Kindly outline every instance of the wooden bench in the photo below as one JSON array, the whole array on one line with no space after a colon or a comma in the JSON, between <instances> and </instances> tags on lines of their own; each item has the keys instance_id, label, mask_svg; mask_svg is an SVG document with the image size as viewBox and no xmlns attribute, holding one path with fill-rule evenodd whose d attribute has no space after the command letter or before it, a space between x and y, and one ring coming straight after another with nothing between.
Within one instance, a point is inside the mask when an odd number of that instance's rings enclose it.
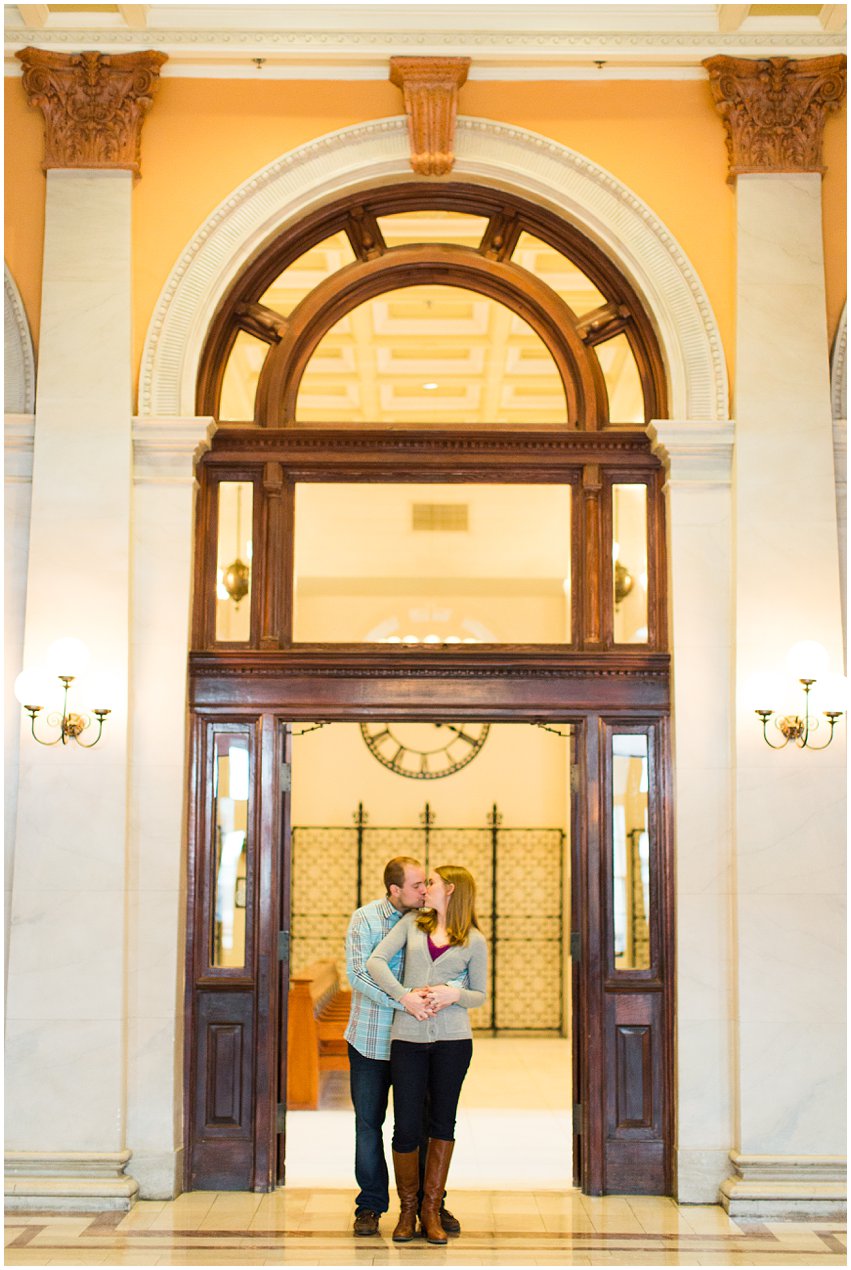
<instances>
[{"instance_id":1,"label":"wooden bench","mask_svg":"<svg viewBox=\"0 0 851 1270\"><path fill-rule=\"evenodd\" d=\"M321 1071L348 1070L348 1049L344 1036L351 1000L351 989L341 986L336 962L331 959L316 962L291 978L288 1004L287 1109L318 1109Z\"/></svg>"}]
</instances>

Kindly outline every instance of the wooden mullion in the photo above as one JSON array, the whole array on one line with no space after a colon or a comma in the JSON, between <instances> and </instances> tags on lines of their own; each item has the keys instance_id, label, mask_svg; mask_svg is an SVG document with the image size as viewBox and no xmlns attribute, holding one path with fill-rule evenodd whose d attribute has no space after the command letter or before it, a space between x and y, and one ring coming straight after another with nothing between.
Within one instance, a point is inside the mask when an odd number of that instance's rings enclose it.
<instances>
[{"instance_id":1,"label":"wooden mullion","mask_svg":"<svg viewBox=\"0 0 851 1270\"><path fill-rule=\"evenodd\" d=\"M256 566L258 555L262 563L262 552L258 553L258 544L262 544L265 501L262 495L262 482L256 475L256 466L253 466L249 476L252 486L252 556L250 578L250 622L248 646L255 650L260 644L261 615L263 604L264 584L263 569L258 570Z\"/></svg>"},{"instance_id":2,"label":"wooden mullion","mask_svg":"<svg viewBox=\"0 0 851 1270\"><path fill-rule=\"evenodd\" d=\"M267 462L263 468L262 486L263 496L262 570L261 575L262 591L260 645L261 649L277 649L281 646L283 630L284 580L283 573L285 519L284 514L284 495L285 487L283 467L279 462Z\"/></svg>"},{"instance_id":3,"label":"wooden mullion","mask_svg":"<svg viewBox=\"0 0 851 1270\"><path fill-rule=\"evenodd\" d=\"M293 644L294 630L294 609L295 605L294 586L296 481L287 474L281 498L281 509L283 528L281 549L278 563L281 591L281 605L279 639L282 648Z\"/></svg>"},{"instance_id":4,"label":"wooden mullion","mask_svg":"<svg viewBox=\"0 0 851 1270\"><path fill-rule=\"evenodd\" d=\"M191 626L191 647L195 649L210 648L215 641L215 607L218 522L218 480L212 468L201 466L195 474L199 483L196 496L193 583L193 612Z\"/></svg>"},{"instance_id":5,"label":"wooden mullion","mask_svg":"<svg viewBox=\"0 0 851 1270\"><path fill-rule=\"evenodd\" d=\"M478 249L482 255L498 261L505 261L510 259L517 245L522 229L522 225L514 209L504 209L492 215L487 225Z\"/></svg>"},{"instance_id":6,"label":"wooden mullion","mask_svg":"<svg viewBox=\"0 0 851 1270\"><path fill-rule=\"evenodd\" d=\"M279 1007L279 965L277 957L277 935L281 920L278 902L278 852L273 846L279 839L280 758L277 720L272 713L266 713L257 721L255 737L256 753L254 788L258 849L255 853L253 884L253 932L256 1034L254 1131L255 1145L252 1189L264 1192L274 1189L276 1182L277 1148L276 1135L276 1106L278 1099L277 1061L278 1039L287 1036L280 1028Z\"/></svg>"},{"instance_id":7,"label":"wooden mullion","mask_svg":"<svg viewBox=\"0 0 851 1270\"><path fill-rule=\"evenodd\" d=\"M571 594L570 599L570 647L577 650L583 647L583 618L586 590L586 574L584 564L584 501L581 474L581 469L569 475L571 495L570 559Z\"/></svg>"},{"instance_id":8,"label":"wooden mullion","mask_svg":"<svg viewBox=\"0 0 851 1270\"><path fill-rule=\"evenodd\" d=\"M275 851L274 890L270 892L278 896L278 915L277 930L291 931L292 849L291 794L284 793L279 796L280 824L273 842L280 848ZM283 1040L278 1048L277 1103L286 1102L288 1053L283 1038L288 1036L289 981L291 968L290 955L288 950L286 958L278 962L278 1011L276 1035ZM278 764L292 764L292 734L286 723L276 718L278 745L276 752ZM285 1182L285 1151L286 1135L284 1130L275 1146L279 1154L276 1160L276 1180L280 1186Z\"/></svg>"},{"instance_id":9,"label":"wooden mullion","mask_svg":"<svg viewBox=\"0 0 851 1270\"><path fill-rule=\"evenodd\" d=\"M359 261L366 261L382 255L388 250L376 216L364 206L355 206L346 220L344 228L355 255Z\"/></svg>"},{"instance_id":10,"label":"wooden mullion","mask_svg":"<svg viewBox=\"0 0 851 1270\"><path fill-rule=\"evenodd\" d=\"M603 844L601 812L605 795L604 772L601 757L604 731L600 717L591 716L585 724L585 804L587 808L586 864L584 881L583 980L585 1015L585 1036L581 1039L584 1046L585 1099L583 1127L587 1141L583 1143L584 1191L591 1195L602 1195L605 1188L605 1103L606 1081L600 1074L605 1072L605 1030L602 956L604 952L604 905L602 856ZM598 1074L592 1083L590 1073Z\"/></svg>"},{"instance_id":11,"label":"wooden mullion","mask_svg":"<svg viewBox=\"0 0 851 1270\"><path fill-rule=\"evenodd\" d=\"M666 1194L675 1195L675 1154L673 1146L676 1140L676 1060L675 1049L677 974L676 955L676 895L675 891L672 758L671 716L663 716L658 723L657 772L655 786L658 803L659 860L657 868L659 877L660 965L665 986L663 1006L664 1029L663 1080L663 1136L667 1145Z\"/></svg>"},{"instance_id":12,"label":"wooden mullion","mask_svg":"<svg viewBox=\"0 0 851 1270\"><path fill-rule=\"evenodd\" d=\"M196 502L194 508L194 542L192 578L192 615L189 645L194 649L209 648L216 628L211 625L215 620L215 601L210 601L210 576L212 571L214 597L216 576L215 545L215 527L218 495L218 485L212 474L212 469L201 466L196 472Z\"/></svg>"},{"instance_id":13,"label":"wooden mullion","mask_svg":"<svg viewBox=\"0 0 851 1270\"><path fill-rule=\"evenodd\" d=\"M626 306L612 302L604 305L583 316L577 323L577 331L586 346L593 347L608 341L626 329L630 321L630 312Z\"/></svg>"},{"instance_id":14,"label":"wooden mullion","mask_svg":"<svg viewBox=\"0 0 851 1270\"><path fill-rule=\"evenodd\" d=\"M209 778L205 740L205 726L201 718L194 714L191 720L189 734L189 783L187 840L186 935L184 966L184 996L183 1017L185 1037L183 1071L184 1145L183 1189L190 1189L191 1149L193 1130L192 1108L195 1104L195 985L198 972L198 931L200 900L198 885L198 863L205 820L204 801Z\"/></svg>"},{"instance_id":15,"label":"wooden mullion","mask_svg":"<svg viewBox=\"0 0 851 1270\"><path fill-rule=\"evenodd\" d=\"M269 307L259 303L240 302L235 307L235 316L239 329L270 345L278 343L286 331L289 320L283 315Z\"/></svg>"},{"instance_id":16,"label":"wooden mullion","mask_svg":"<svg viewBox=\"0 0 851 1270\"><path fill-rule=\"evenodd\" d=\"M664 494L665 472L660 470L648 480L648 644L651 648L665 650L668 646L667 563L666 512Z\"/></svg>"},{"instance_id":17,"label":"wooden mullion","mask_svg":"<svg viewBox=\"0 0 851 1270\"><path fill-rule=\"evenodd\" d=\"M583 590L583 622L581 636L582 648L596 648L602 645L604 638L604 625L605 605L602 591L605 568L602 557L604 552L602 510L601 506L602 490L601 468L598 463L585 464L582 473L583 522L583 540L582 563L584 585Z\"/></svg>"}]
</instances>

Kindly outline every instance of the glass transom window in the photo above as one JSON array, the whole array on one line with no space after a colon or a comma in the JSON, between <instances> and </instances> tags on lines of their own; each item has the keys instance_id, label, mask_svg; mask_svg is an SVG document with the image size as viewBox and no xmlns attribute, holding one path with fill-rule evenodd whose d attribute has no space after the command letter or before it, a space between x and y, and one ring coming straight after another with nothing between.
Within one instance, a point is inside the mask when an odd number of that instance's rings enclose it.
<instances>
[{"instance_id":1,"label":"glass transom window","mask_svg":"<svg viewBox=\"0 0 851 1270\"><path fill-rule=\"evenodd\" d=\"M293 637L296 642L378 642L412 644L503 643L563 643L571 641L570 518L572 489L564 485L509 485L304 483L296 486Z\"/></svg>"}]
</instances>

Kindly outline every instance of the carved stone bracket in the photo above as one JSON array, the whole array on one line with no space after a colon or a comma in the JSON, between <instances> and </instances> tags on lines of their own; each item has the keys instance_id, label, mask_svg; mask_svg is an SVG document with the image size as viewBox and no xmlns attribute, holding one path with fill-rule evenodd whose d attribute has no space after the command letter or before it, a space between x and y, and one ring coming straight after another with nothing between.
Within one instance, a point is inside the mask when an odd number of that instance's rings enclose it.
<instances>
[{"instance_id":1,"label":"carved stone bracket","mask_svg":"<svg viewBox=\"0 0 851 1270\"><path fill-rule=\"evenodd\" d=\"M390 62L390 81L403 90L404 105L408 120L412 168L419 175L443 175L451 171L454 163L454 146L458 88L466 81L471 59L462 57L391 57Z\"/></svg>"},{"instance_id":2,"label":"carved stone bracket","mask_svg":"<svg viewBox=\"0 0 851 1270\"><path fill-rule=\"evenodd\" d=\"M45 121L45 144L44 169L122 169L140 175L141 127L159 81L159 71L168 56L152 50L117 55L88 51L77 54L64 54L28 47L15 53L24 65L23 86L30 104L41 108Z\"/></svg>"},{"instance_id":3,"label":"carved stone bracket","mask_svg":"<svg viewBox=\"0 0 851 1270\"><path fill-rule=\"evenodd\" d=\"M843 100L846 86L846 57L842 55L800 60L782 57L759 60L718 55L704 60L716 106L725 123L730 166L728 179L732 183L741 173L823 172L822 143L824 124L828 113L837 109Z\"/></svg>"}]
</instances>

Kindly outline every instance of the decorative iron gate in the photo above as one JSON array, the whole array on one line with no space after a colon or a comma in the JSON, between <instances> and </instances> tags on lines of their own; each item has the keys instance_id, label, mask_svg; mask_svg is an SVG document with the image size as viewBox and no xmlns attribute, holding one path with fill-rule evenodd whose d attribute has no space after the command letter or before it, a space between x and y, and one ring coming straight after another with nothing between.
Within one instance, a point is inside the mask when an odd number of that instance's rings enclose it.
<instances>
[{"instance_id":1,"label":"decorative iron gate","mask_svg":"<svg viewBox=\"0 0 851 1270\"><path fill-rule=\"evenodd\" d=\"M488 814L486 827L438 827L428 802L420 816L420 826L372 826L361 802L350 826L292 827L292 861L291 965L294 973L320 958L334 958L342 967L346 929L353 909L381 894L383 869L388 859L406 854L422 860L428 870L432 862L461 864L470 870L477 883L477 916L490 950L490 993L483 1007L470 1013L474 1028L491 1031L564 1031L565 927L565 831L559 828L503 828L496 803Z\"/></svg>"}]
</instances>

